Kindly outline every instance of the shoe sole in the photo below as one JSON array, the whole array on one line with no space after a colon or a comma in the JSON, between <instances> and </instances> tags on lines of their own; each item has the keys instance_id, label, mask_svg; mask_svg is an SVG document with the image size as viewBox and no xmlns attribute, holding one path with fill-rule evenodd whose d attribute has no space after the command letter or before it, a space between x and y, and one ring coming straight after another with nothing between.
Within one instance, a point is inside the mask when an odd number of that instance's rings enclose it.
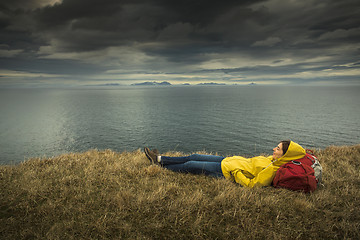
<instances>
[{"instance_id":1,"label":"shoe sole","mask_svg":"<svg viewBox=\"0 0 360 240\"><path fill-rule=\"evenodd\" d=\"M150 161L151 163L155 163L155 162L151 157L149 154L149 149L145 147L144 150L146 156Z\"/></svg>"}]
</instances>

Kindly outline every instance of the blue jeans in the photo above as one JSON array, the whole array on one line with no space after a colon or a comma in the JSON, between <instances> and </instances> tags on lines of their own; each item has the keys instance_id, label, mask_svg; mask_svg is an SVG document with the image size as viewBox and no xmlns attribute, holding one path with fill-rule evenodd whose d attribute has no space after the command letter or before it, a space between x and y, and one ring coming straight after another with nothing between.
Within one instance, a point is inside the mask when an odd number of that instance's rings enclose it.
<instances>
[{"instance_id":1,"label":"blue jeans","mask_svg":"<svg viewBox=\"0 0 360 240\"><path fill-rule=\"evenodd\" d=\"M215 177L224 177L222 173L221 166L221 161L225 158L221 156L209 155L193 154L193 155L182 157L173 157L161 156L161 165L165 168L177 172L189 173L198 174L203 174Z\"/></svg>"}]
</instances>

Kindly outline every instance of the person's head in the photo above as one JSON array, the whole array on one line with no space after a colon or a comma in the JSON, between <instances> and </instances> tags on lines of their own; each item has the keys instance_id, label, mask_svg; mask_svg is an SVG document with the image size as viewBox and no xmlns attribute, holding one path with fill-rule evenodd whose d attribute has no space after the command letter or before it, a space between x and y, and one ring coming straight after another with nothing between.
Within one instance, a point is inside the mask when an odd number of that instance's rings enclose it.
<instances>
[{"instance_id":1,"label":"person's head","mask_svg":"<svg viewBox=\"0 0 360 240\"><path fill-rule=\"evenodd\" d=\"M288 149L290 144L290 140L285 140L287 141L281 141L278 145L278 146L273 149L273 157L274 159L278 159L286 153Z\"/></svg>"}]
</instances>

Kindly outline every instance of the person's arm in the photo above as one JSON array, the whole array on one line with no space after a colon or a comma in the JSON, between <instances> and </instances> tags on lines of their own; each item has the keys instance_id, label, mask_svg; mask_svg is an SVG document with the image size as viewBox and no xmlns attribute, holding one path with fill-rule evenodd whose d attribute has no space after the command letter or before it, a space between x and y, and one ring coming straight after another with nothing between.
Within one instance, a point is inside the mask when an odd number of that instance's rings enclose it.
<instances>
[{"instance_id":1,"label":"person's arm","mask_svg":"<svg viewBox=\"0 0 360 240\"><path fill-rule=\"evenodd\" d=\"M231 172L236 182L242 185L250 188L257 187L270 186L273 179L275 175L276 171L275 171L273 166L271 165L270 165L259 173L258 175L253 178L250 178L245 175L244 174L240 169L236 169L232 171Z\"/></svg>"}]
</instances>

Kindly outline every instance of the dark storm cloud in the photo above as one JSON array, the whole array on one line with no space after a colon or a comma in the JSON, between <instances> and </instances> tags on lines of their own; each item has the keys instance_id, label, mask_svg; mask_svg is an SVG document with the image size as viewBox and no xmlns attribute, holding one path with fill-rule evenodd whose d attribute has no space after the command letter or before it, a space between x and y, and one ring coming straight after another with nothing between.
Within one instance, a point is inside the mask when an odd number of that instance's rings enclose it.
<instances>
[{"instance_id":1,"label":"dark storm cloud","mask_svg":"<svg viewBox=\"0 0 360 240\"><path fill-rule=\"evenodd\" d=\"M142 42L154 41L167 42L171 42L181 37L186 42L198 40L205 41L216 41L221 40L221 32L206 29L209 24L213 23L217 17L225 13L234 7L246 6L256 1L227 1L219 5L217 2L201 1L161 1L157 0L149 1L108 1L65 0L60 4L39 9L34 12L34 17L38 29L41 33L61 40L66 48L73 50L85 50L101 48L122 44L128 44L135 41ZM227 26L221 26L222 29Z\"/></svg>"},{"instance_id":2,"label":"dark storm cloud","mask_svg":"<svg viewBox=\"0 0 360 240\"><path fill-rule=\"evenodd\" d=\"M295 78L305 78L322 74L331 77L336 75L358 79L360 42L360 27L359 0L337 1L333 0L319 1L314 0L296 1L275 0L243 1L235 0L218 2L210 1L122 0L31 0L3 0L0 6L0 32L1 36L0 51L2 69L28 71L32 69L41 72L74 74L76 68L84 75L87 71L85 66L89 66L89 74L102 73L109 71L128 72L130 67L142 72L165 72L169 74L213 73L234 75L239 74L241 78L254 78L255 74L276 76L293 74Z\"/></svg>"}]
</instances>

